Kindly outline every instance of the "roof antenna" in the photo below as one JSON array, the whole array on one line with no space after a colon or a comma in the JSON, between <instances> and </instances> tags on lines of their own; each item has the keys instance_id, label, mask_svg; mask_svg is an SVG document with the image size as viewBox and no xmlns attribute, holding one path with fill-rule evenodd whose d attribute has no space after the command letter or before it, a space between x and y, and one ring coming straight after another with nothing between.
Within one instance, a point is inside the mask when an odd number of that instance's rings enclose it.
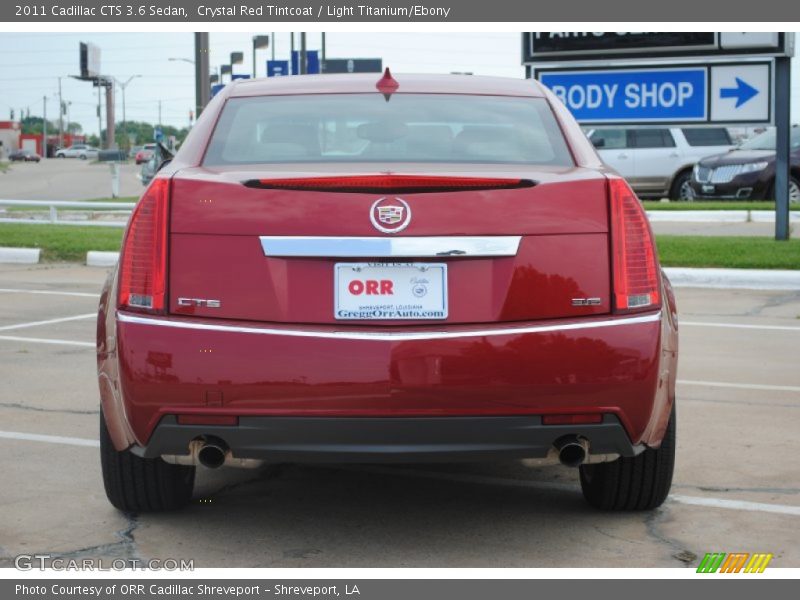
<instances>
[{"instance_id":1,"label":"roof antenna","mask_svg":"<svg viewBox=\"0 0 800 600\"><path fill-rule=\"evenodd\" d=\"M391 74L389 67L386 67L383 75L376 84L378 91L382 93L387 102L390 100L391 96L399 87L399 83L395 80Z\"/></svg>"}]
</instances>

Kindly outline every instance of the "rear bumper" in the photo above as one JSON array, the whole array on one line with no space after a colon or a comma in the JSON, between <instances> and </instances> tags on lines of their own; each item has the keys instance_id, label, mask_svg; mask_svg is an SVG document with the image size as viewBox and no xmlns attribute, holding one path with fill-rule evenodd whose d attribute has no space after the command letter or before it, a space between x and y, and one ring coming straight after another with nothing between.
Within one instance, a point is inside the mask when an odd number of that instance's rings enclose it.
<instances>
[{"instance_id":1,"label":"rear bumper","mask_svg":"<svg viewBox=\"0 0 800 600\"><path fill-rule=\"evenodd\" d=\"M236 459L257 459L276 462L398 462L475 460L547 457L558 439L572 434L588 439L590 454L633 456L641 449L633 446L618 419L612 415L606 415L602 423L579 425L543 425L539 416L512 417L352 418L280 417L242 417L236 426L206 426L178 424L174 416L164 417L156 428L146 447L136 449L137 454L149 458L165 455L186 455L191 441L201 438L224 442Z\"/></svg>"},{"instance_id":2,"label":"rear bumper","mask_svg":"<svg viewBox=\"0 0 800 600\"><path fill-rule=\"evenodd\" d=\"M241 427L253 418L330 418L323 422L335 429L337 419L352 419L381 431L394 419L454 417L525 417L531 425L542 415L586 413L614 416L632 445L658 443L656 423L665 409L674 357L668 362L662 346L662 313L623 317L603 317L493 326L405 328L394 329L270 327L207 319L147 317L119 312L116 319L114 391L104 394L104 411L125 420L109 429L129 431L128 445L148 447L162 425L175 415L236 415ZM548 425L546 437L526 449L552 446ZM118 411L105 406L113 394ZM489 443L479 437L477 447ZM173 426L163 431L178 432Z\"/></svg>"}]
</instances>

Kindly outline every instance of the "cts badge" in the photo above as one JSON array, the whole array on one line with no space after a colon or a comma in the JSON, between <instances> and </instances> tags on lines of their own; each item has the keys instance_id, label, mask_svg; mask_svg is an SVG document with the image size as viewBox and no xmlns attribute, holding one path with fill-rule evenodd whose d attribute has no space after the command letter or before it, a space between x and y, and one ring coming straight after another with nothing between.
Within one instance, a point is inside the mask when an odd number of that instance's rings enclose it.
<instances>
[{"instance_id":1,"label":"cts badge","mask_svg":"<svg viewBox=\"0 0 800 600\"><path fill-rule=\"evenodd\" d=\"M177 299L178 306L185 307L194 307L217 308L221 308L221 301L214 299L186 298L182 297Z\"/></svg>"}]
</instances>

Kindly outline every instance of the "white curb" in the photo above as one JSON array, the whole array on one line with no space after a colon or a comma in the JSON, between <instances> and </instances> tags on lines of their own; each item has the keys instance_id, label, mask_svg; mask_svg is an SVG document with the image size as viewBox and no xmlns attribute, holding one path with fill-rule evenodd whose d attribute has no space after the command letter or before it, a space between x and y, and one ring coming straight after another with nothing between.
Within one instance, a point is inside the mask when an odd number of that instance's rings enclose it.
<instances>
[{"instance_id":1,"label":"white curb","mask_svg":"<svg viewBox=\"0 0 800 600\"><path fill-rule=\"evenodd\" d=\"M41 248L22 248L0 247L0 263L31 264L37 264L40 259Z\"/></svg>"},{"instance_id":2,"label":"white curb","mask_svg":"<svg viewBox=\"0 0 800 600\"><path fill-rule=\"evenodd\" d=\"M775 212L766 210L648 210L647 215L649 220L654 223L659 222L688 222L717 223L741 223L750 222L769 223L775 221ZM800 211L791 211L789 217L790 222L800 222Z\"/></svg>"},{"instance_id":3,"label":"white curb","mask_svg":"<svg viewBox=\"0 0 800 600\"><path fill-rule=\"evenodd\" d=\"M661 211L647 211L648 219L652 222L742 222L747 222L748 218L748 211L742 210L727 210L723 211L705 210L689 210L685 211L669 210Z\"/></svg>"},{"instance_id":4,"label":"white curb","mask_svg":"<svg viewBox=\"0 0 800 600\"><path fill-rule=\"evenodd\" d=\"M673 285L677 287L691 287L739 289L782 290L800 290L800 271L786 270L760 270L738 269L702 268L687 268L665 267L664 270Z\"/></svg>"},{"instance_id":5,"label":"white curb","mask_svg":"<svg viewBox=\"0 0 800 600\"><path fill-rule=\"evenodd\" d=\"M118 262L119 256L119 252L101 251L88 251L86 258L86 265L93 267L113 267Z\"/></svg>"}]
</instances>

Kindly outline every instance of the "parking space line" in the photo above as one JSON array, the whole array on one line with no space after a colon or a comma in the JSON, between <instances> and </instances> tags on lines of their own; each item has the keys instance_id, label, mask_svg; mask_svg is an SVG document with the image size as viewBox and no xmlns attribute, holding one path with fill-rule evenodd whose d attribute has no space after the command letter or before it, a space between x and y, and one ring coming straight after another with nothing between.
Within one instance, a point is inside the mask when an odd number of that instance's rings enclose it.
<instances>
[{"instance_id":1,"label":"parking space line","mask_svg":"<svg viewBox=\"0 0 800 600\"><path fill-rule=\"evenodd\" d=\"M677 495L669 495L670 500L684 504L699 506L756 512L762 512L800 516L800 506L782 505L754 502L712 498L713 497L700 497Z\"/></svg>"},{"instance_id":2,"label":"parking space line","mask_svg":"<svg viewBox=\"0 0 800 600\"><path fill-rule=\"evenodd\" d=\"M33 338L17 336L0 336L0 341L7 341L24 342L45 344L58 345L65 345L91 348L95 348L96 344L92 342L81 342L77 341L56 339L38 338Z\"/></svg>"},{"instance_id":3,"label":"parking space line","mask_svg":"<svg viewBox=\"0 0 800 600\"><path fill-rule=\"evenodd\" d=\"M54 324L71 321L88 319L97 317L97 312L85 314L39 321L16 324L14 325L0 326L0 331L6 331L31 327Z\"/></svg>"},{"instance_id":4,"label":"parking space line","mask_svg":"<svg viewBox=\"0 0 800 600\"><path fill-rule=\"evenodd\" d=\"M66 445L89 447L99 447L99 441L93 439L57 436L8 431L0 431L0 438L39 442Z\"/></svg>"},{"instance_id":5,"label":"parking space line","mask_svg":"<svg viewBox=\"0 0 800 600\"><path fill-rule=\"evenodd\" d=\"M738 324L734 323L703 322L681 321L679 319L679 326L713 327L722 328L744 329L765 330L788 331L800 332L800 327L787 326L771 325Z\"/></svg>"},{"instance_id":6,"label":"parking space line","mask_svg":"<svg viewBox=\"0 0 800 600\"><path fill-rule=\"evenodd\" d=\"M745 389L771 391L779 391L800 392L800 386L788 386L763 384L741 383L734 383L711 381L683 380L677 380L677 384L689 385L724 388Z\"/></svg>"},{"instance_id":7,"label":"parking space line","mask_svg":"<svg viewBox=\"0 0 800 600\"><path fill-rule=\"evenodd\" d=\"M0 288L0 293L22 293L29 294L52 295L60 296L83 297L97 298L101 295L97 293L67 292L60 291L42 290L35 290L11 288Z\"/></svg>"}]
</instances>

